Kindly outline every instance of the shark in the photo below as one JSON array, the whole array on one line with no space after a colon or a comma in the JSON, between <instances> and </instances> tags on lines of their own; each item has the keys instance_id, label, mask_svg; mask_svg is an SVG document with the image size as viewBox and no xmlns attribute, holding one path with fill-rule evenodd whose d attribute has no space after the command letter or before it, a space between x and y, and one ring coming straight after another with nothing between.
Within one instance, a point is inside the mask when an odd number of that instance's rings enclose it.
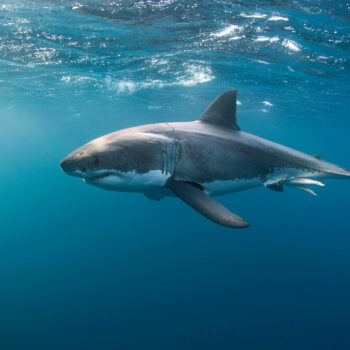
<instances>
[{"instance_id":1,"label":"shark","mask_svg":"<svg viewBox=\"0 0 350 350\"><path fill-rule=\"evenodd\" d=\"M82 178L85 183L110 191L133 192L143 193L148 199L159 200L167 196L177 197L208 219L218 224L231 228L248 228L250 223L234 213L214 198L218 196L262 186L274 191L282 192L286 185L316 196L312 186L324 186L322 181L327 178L346 179L350 178L350 170L325 161L318 155L310 155L262 138L240 130L236 120L237 90L231 89L218 96L207 108L197 120L188 122L176 122L149 124L120 130L95 139L72 152L59 163L63 171L69 175Z\"/></svg>"}]
</instances>

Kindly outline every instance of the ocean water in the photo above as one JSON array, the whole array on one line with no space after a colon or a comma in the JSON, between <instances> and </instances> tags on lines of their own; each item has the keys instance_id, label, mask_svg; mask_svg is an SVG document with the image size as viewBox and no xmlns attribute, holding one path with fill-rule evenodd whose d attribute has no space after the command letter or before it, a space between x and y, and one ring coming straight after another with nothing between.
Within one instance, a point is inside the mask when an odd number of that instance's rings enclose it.
<instances>
[{"instance_id":1,"label":"ocean water","mask_svg":"<svg viewBox=\"0 0 350 350\"><path fill-rule=\"evenodd\" d=\"M238 88L237 119L241 129L311 154L320 154L324 159L349 168L350 94L350 7L349 1L211 1L161 0L134 1L2 0L0 6L0 350L109 349L221 349L350 349L350 230L349 213L350 181L328 180L316 197L288 188L282 194L259 188L222 197L221 201L251 224L248 230L231 230L211 223L175 198L166 198L156 203L139 194L109 192L84 184L81 180L67 176L59 169L59 161L69 152L94 138L121 128L157 122L195 120L218 94L230 88Z\"/></svg>"}]
</instances>

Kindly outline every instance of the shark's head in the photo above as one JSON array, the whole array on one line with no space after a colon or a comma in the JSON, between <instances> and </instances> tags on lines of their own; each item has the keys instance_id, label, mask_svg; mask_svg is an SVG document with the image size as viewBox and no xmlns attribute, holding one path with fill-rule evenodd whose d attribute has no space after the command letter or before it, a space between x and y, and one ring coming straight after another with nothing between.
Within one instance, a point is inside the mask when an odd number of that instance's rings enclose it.
<instances>
[{"instance_id":1,"label":"shark's head","mask_svg":"<svg viewBox=\"0 0 350 350\"><path fill-rule=\"evenodd\" d=\"M103 153L99 151L98 147L92 142L91 142L77 149L64 158L60 163L62 170L69 175L84 178L91 178L95 177L99 172L101 176L102 175L107 175L108 172L104 165Z\"/></svg>"},{"instance_id":2,"label":"shark's head","mask_svg":"<svg viewBox=\"0 0 350 350\"><path fill-rule=\"evenodd\" d=\"M151 186L155 187L164 186L170 174L164 171L164 156L162 142L157 135L131 131L124 131L114 133L101 137L90 142L74 151L60 162L61 169L69 175L82 178L86 183L109 190L124 191L132 191L143 192L145 188Z\"/></svg>"}]
</instances>

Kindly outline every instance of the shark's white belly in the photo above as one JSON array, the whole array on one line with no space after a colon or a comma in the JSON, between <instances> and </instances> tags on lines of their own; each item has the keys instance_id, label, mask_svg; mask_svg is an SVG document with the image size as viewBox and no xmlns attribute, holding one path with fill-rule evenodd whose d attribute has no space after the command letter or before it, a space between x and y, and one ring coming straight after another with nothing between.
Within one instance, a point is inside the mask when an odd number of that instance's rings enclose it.
<instances>
[{"instance_id":1,"label":"shark's white belly","mask_svg":"<svg viewBox=\"0 0 350 350\"><path fill-rule=\"evenodd\" d=\"M287 185L298 186L297 179L314 178L324 178L325 174L321 172L315 172L305 171L297 169L291 168L284 168L282 169L275 169L272 173L268 175L264 181L260 178L247 179L227 180L215 180L211 182L201 183L204 189L207 194L213 196L217 196L226 194L245 190L259 186L264 185L269 185L277 182L282 181ZM321 183L309 180L308 184L318 185Z\"/></svg>"},{"instance_id":2,"label":"shark's white belly","mask_svg":"<svg viewBox=\"0 0 350 350\"><path fill-rule=\"evenodd\" d=\"M148 190L160 188L165 186L166 182L170 176L170 173L166 174L159 170L153 170L146 173L139 174L134 171L130 172L125 172L113 171L110 175L103 177L94 179L94 178L85 180L87 183L104 189L112 191L129 192L144 192Z\"/></svg>"},{"instance_id":3,"label":"shark's white belly","mask_svg":"<svg viewBox=\"0 0 350 350\"><path fill-rule=\"evenodd\" d=\"M130 172L113 171L107 176L98 178L84 179L87 183L110 191L131 192L140 192L145 194L148 198L157 200L167 196L174 196L174 194L166 185L171 175L170 173L165 173L160 170L153 170L148 173L139 174L134 171ZM263 185L268 186L282 180L284 184L294 186L302 190L305 184L313 184L319 185L320 183L308 180L308 183L295 182L296 180L309 177L320 178L325 175L319 172L306 172L295 169L284 168L276 170L266 177L265 182L260 178L228 180L216 180L209 182L199 183L207 194L211 196L217 196L249 189Z\"/></svg>"}]
</instances>

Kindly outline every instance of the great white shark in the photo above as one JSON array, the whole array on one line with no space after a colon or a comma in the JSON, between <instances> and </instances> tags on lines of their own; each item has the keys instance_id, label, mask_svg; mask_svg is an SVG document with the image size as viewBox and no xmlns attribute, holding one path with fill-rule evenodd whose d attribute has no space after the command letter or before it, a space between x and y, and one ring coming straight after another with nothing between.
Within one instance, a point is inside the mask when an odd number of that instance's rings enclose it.
<instances>
[{"instance_id":1,"label":"great white shark","mask_svg":"<svg viewBox=\"0 0 350 350\"><path fill-rule=\"evenodd\" d=\"M217 97L196 121L151 124L120 130L95 139L74 151L61 161L60 166L67 174L82 178L87 184L113 191L139 192L154 200L159 200L166 196L177 196L198 212L218 224L232 228L244 228L250 225L212 197L261 186L276 191L282 191L285 185L316 195L309 185L325 186L320 180L327 178L350 178L350 170L322 160L318 155L313 156L241 131L236 121L236 90L229 90Z\"/></svg>"}]
</instances>

